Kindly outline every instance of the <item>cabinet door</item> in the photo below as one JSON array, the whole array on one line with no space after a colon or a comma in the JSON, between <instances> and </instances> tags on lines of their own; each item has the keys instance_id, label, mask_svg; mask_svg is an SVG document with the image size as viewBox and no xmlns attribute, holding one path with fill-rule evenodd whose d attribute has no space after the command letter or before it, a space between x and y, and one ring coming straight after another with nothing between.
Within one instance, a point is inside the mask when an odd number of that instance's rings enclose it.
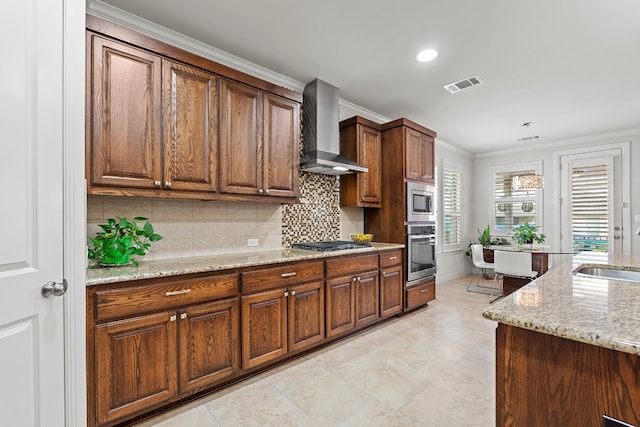
<instances>
[{"instance_id":1,"label":"cabinet door","mask_svg":"<svg viewBox=\"0 0 640 427\"><path fill-rule=\"evenodd\" d=\"M231 299L193 307L179 311L179 346L180 354L179 380L181 392L191 392L203 389L216 383L234 376L238 373L240 368L239 318L238 299Z\"/></svg>"},{"instance_id":2,"label":"cabinet door","mask_svg":"<svg viewBox=\"0 0 640 427\"><path fill-rule=\"evenodd\" d=\"M409 128L405 128L405 141L406 147L405 152L406 156L405 163L405 178L413 180L423 180L424 172L425 155L424 150L424 141L422 138L422 133Z\"/></svg>"},{"instance_id":3,"label":"cabinet door","mask_svg":"<svg viewBox=\"0 0 640 427\"><path fill-rule=\"evenodd\" d=\"M403 300L402 302L403 292L402 267L401 265L380 269L380 317L386 317L401 312L403 307Z\"/></svg>"},{"instance_id":4,"label":"cabinet door","mask_svg":"<svg viewBox=\"0 0 640 427\"><path fill-rule=\"evenodd\" d=\"M361 326L375 322L379 316L378 312L379 308L379 295L378 270L360 274L358 274L355 283L356 288L355 309L356 327Z\"/></svg>"},{"instance_id":5,"label":"cabinet door","mask_svg":"<svg viewBox=\"0 0 640 427\"><path fill-rule=\"evenodd\" d=\"M422 135L423 145L423 170L422 181L434 182L434 138L428 135Z\"/></svg>"},{"instance_id":6,"label":"cabinet door","mask_svg":"<svg viewBox=\"0 0 640 427\"><path fill-rule=\"evenodd\" d=\"M219 163L220 171L220 191L226 193L249 194L259 194L261 189L263 172L261 155L262 149L262 116L263 108L261 91L250 86L226 80L222 80L221 91L220 155Z\"/></svg>"},{"instance_id":7,"label":"cabinet door","mask_svg":"<svg viewBox=\"0 0 640 427\"><path fill-rule=\"evenodd\" d=\"M97 420L99 424L109 422L133 414L169 399L177 393L177 356L176 333L176 312L163 312L157 314L112 322L96 326L95 333L95 342L97 390Z\"/></svg>"},{"instance_id":8,"label":"cabinet door","mask_svg":"<svg viewBox=\"0 0 640 427\"><path fill-rule=\"evenodd\" d=\"M288 350L287 339L287 309L286 290L278 289L271 291L249 295L242 297L242 369L248 369L276 359L286 354Z\"/></svg>"},{"instance_id":9,"label":"cabinet door","mask_svg":"<svg viewBox=\"0 0 640 427\"><path fill-rule=\"evenodd\" d=\"M87 168L89 185L146 188L154 188L161 179L161 61L159 56L114 41L91 35L89 90L87 94L90 116L87 120L90 127L90 135L87 150L88 163Z\"/></svg>"},{"instance_id":10,"label":"cabinet door","mask_svg":"<svg viewBox=\"0 0 640 427\"><path fill-rule=\"evenodd\" d=\"M289 347L290 351L295 351L300 350L314 346L322 342L325 337L324 310L325 309L324 286L323 280L291 287L289 290L288 302L289 328L288 326L289 339Z\"/></svg>"},{"instance_id":11,"label":"cabinet door","mask_svg":"<svg viewBox=\"0 0 640 427\"><path fill-rule=\"evenodd\" d=\"M218 78L214 75L186 65L163 60L163 73L164 145L164 160L165 158L163 188L172 190L217 191L217 173L218 115L219 105Z\"/></svg>"},{"instance_id":12,"label":"cabinet door","mask_svg":"<svg viewBox=\"0 0 640 427\"><path fill-rule=\"evenodd\" d=\"M265 193L272 196L295 197L299 196L299 185L298 181L299 173L300 110L300 104L271 94L264 94L264 131L263 170L262 187Z\"/></svg>"},{"instance_id":13,"label":"cabinet door","mask_svg":"<svg viewBox=\"0 0 640 427\"><path fill-rule=\"evenodd\" d=\"M335 337L343 334L354 328L356 323L355 314L355 278L351 276L327 280L326 285L326 333L327 337Z\"/></svg>"},{"instance_id":14,"label":"cabinet door","mask_svg":"<svg viewBox=\"0 0 640 427\"><path fill-rule=\"evenodd\" d=\"M363 206L370 207L380 206L381 200L381 172L380 168L381 160L381 132L366 126L359 125L358 130L359 134L358 161L361 165L368 167L368 173L358 173L359 200Z\"/></svg>"}]
</instances>

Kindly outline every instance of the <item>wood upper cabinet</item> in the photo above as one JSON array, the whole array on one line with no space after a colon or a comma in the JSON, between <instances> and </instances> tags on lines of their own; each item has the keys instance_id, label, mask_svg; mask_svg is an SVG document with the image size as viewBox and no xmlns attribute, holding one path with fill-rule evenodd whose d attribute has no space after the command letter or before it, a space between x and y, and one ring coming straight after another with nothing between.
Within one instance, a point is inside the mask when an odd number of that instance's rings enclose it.
<instances>
[{"instance_id":1,"label":"wood upper cabinet","mask_svg":"<svg viewBox=\"0 0 640 427\"><path fill-rule=\"evenodd\" d=\"M177 393L176 311L169 311L145 316L110 322L97 326L95 333L95 374L97 378L97 422L101 424L111 422L157 404L167 401Z\"/></svg>"},{"instance_id":2,"label":"wood upper cabinet","mask_svg":"<svg viewBox=\"0 0 640 427\"><path fill-rule=\"evenodd\" d=\"M86 168L88 194L183 198L211 200L239 200L293 202L299 197L299 159L301 94L272 84L94 17L87 17L87 45ZM112 33L113 39L103 35Z\"/></svg>"},{"instance_id":3,"label":"wood upper cabinet","mask_svg":"<svg viewBox=\"0 0 640 427\"><path fill-rule=\"evenodd\" d=\"M299 160L300 122L300 104L276 95L265 93L263 110L264 118L263 127L264 125L263 169L262 187L266 195L286 197L299 197Z\"/></svg>"},{"instance_id":4,"label":"wood upper cabinet","mask_svg":"<svg viewBox=\"0 0 640 427\"><path fill-rule=\"evenodd\" d=\"M89 194L94 186L107 186L125 188L155 188L162 180L161 101L161 57L143 50L89 33L87 43L88 73L87 80L87 144L86 151Z\"/></svg>"},{"instance_id":5,"label":"wood upper cabinet","mask_svg":"<svg viewBox=\"0 0 640 427\"><path fill-rule=\"evenodd\" d=\"M226 193L264 195L286 197L297 197L299 193L298 184L298 165L300 130L300 107L298 103L259 90L237 82L223 80L222 87L221 121L220 168L221 191Z\"/></svg>"},{"instance_id":6,"label":"wood upper cabinet","mask_svg":"<svg viewBox=\"0 0 640 427\"><path fill-rule=\"evenodd\" d=\"M436 133L429 129L411 121L406 119L398 119L391 122L381 125L383 144L398 144L402 150L403 158L384 159L394 170L398 169L398 162L399 160L404 173L396 178L400 179L403 175L406 180L422 181L432 183L434 182L434 144Z\"/></svg>"},{"instance_id":7,"label":"wood upper cabinet","mask_svg":"<svg viewBox=\"0 0 640 427\"><path fill-rule=\"evenodd\" d=\"M245 194L260 194L263 174L261 154L262 146L262 118L263 106L262 99L263 95L261 91L250 86L224 79L222 83L220 149L220 191L228 193Z\"/></svg>"},{"instance_id":8,"label":"wood upper cabinet","mask_svg":"<svg viewBox=\"0 0 640 427\"><path fill-rule=\"evenodd\" d=\"M161 184L164 189L175 191L180 190L213 192L217 190L217 163L219 100L219 78L215 75L187 65L163 59L164 157L164 176Z\"/></svg>"},{"instance_id":9,"label":"wood upper cabinet","mask_svg":"<svg viewBox=\"0 0 640 427\"><path fill-rule=\"evenodd\" d=\"M340 188L341 206L358 207L380 207L381 201L381 136L380 125L364 118L357 116L340 122L340 153L345 157L363 166L368 168L368 172L343 175L340 180Z\"/></svg>"}]
</instances>

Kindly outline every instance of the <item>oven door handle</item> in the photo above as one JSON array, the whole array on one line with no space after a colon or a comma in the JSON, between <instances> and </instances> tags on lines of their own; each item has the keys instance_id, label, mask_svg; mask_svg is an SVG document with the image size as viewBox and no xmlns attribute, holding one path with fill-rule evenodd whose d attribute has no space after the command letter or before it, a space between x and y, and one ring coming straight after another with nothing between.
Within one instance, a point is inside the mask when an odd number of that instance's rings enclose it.
<instances>
[{"instance_id":1,"label":"oven door handle","mask_svg":"<svg viewBox=\"0 0 640 427\"><path fill-rule=\"evenodd\" d=\"M411 234L407 235L409 240L410 240L421 238L427 238L431 240L435 241L435 235L433 234Z\"/></svg>"}]
</instances>

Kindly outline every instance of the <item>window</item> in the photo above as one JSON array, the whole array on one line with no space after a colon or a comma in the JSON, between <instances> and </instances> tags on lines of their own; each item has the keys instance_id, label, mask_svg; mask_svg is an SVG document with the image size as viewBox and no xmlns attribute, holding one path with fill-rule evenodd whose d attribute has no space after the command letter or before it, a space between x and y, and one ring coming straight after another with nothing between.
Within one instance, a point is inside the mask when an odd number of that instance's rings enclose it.
<instances>
[{"instance_id":1,"label":"window","mask_svg":"<svg viewBox=\"0 0 640 427\"><path fill-rule=\"evenodd\" d=\"M461 249L461 179L460 172L451 165L443 161L443 203L443 251L449 251Z\"/></svg>"},{"instance_id":2,"label":"window","mask_svg":"<svg viewBox=\"0 0 640 427\"><path fill-rule=\"evenodd\" d=\"M541 189L513 189L513 181L515 176L530 174L540 174L541 162L532 163L492 168L492 177L493 199L492 207L493 229L493 234L500 235L508 235L516 228L523 224L542 225L540 213L542 212L541 201Z\"/></svg>"}]
</instances>

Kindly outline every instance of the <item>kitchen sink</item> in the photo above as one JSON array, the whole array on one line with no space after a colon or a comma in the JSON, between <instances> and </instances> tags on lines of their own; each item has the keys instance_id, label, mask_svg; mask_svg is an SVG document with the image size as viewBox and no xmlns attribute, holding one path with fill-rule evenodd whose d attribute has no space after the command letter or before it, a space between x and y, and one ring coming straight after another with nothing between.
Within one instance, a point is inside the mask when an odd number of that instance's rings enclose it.
<instances>
[{"instance_id":1,"label":"kitchen sink","mask_svg":"<svg viewBox=\"0 0 640 427\"><path fill-rule=\"evenodd\" d=\"M580 266L573 270L573 275L579 275L599 277L608 279L637 282L640 282L640 271L636 270L626 270L617 268L613 266L608 266L604 265L602 266Z\"/></svg>"}]
</instances>

